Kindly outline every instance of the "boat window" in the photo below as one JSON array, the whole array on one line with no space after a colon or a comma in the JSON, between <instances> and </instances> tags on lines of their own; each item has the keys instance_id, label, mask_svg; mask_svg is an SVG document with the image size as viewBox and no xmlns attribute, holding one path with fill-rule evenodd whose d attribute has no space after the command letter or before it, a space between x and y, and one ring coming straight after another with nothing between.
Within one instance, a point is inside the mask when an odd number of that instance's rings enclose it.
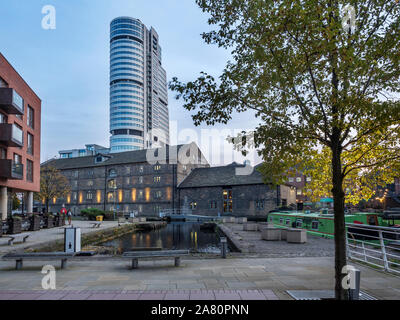
<instances>
[{"instance_id":1,"label":"boat window","mask_svg":"<svg viewBox=\"0 0 400 320\"><path fill-rule=\"evenodd\" d=\"M313 221L312 224L312 229L314 230L318 230L319 226L319 221Z\"/></svg>"},{"instance_id":2,"label":"boat window","mask_svg":"<svg viewBox=\"0 0 400 320\"><path fill-rule=\"evenodd\" d=\"M290 219L286 219L286 225L290 225L291 221Z\"/></svg>"},{"instance_id":3,"label":"boat window","mask_svg":"<svg viewBox=\"0 0 400 320\"><path fill-rule=\"evenodd\" d=\"M283 224L283 218L280 218L279 221L280 224Z\"/></svg>"},{"instance_id":4,"label":"boat window","mask_svg":"<svg viewBox=\"0 0 400 320\"><path fill-rule=\"evenodd\" d=\"M297 219L296 222L296 227L301 228L302 227L302 223L303 223L302 219Z\"/></svg>"},{"instance_id":5,"label":"boat window","mask_svg":"<svg viewBox=\"0 0 400 320\"><path fill-rule=\"evenodd\" d=\"M270 222L274 221L273 220L273 217L270 217Z\"/></svg>"}]
</instances>

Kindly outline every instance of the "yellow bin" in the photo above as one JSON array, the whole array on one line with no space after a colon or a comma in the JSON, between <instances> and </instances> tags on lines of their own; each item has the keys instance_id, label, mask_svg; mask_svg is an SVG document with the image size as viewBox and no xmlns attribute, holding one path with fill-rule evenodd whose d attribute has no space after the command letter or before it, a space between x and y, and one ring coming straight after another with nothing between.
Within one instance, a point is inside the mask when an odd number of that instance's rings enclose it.
<instances>
[{"instance_id":1,"label":"yellow bin","mask_svg":"<svg viewBox=\"0 0 400 320\"><path fill-rule=\"evenodd\" d=\"M96 221L103 221L103 217L101 214L100 216L96 216Z\"/></svg>"}]
</instances>

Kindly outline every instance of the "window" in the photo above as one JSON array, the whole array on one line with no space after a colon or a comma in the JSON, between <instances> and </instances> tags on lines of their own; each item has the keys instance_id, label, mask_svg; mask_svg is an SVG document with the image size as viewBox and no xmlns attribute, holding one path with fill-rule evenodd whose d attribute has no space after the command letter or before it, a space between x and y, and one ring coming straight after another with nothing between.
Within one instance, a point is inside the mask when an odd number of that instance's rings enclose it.
<instances>
[{"instance_id":1,"label":"window","mask_svg":"<svg viewBox=\"0 0 400 320\"><path fill-rule=\"evenodd\" d=\"M94 175L94 170L88 170L87 174L89 178L90 177L93 177Z\"/></svg>"},{"instance_id":2,"label":"window","mask_svg":"<svg viewBox=\"0 0 400 320\"><path fill-rule=\"evenodd\" d=\"M279 224L283 224L283 218L279 218Z\"/></svg>"},{"instance_id":3,"label":"window","mask_svg":"<svg viewBox=\"0 0 400 320\"><path fill-rule=\"evenodd\" d=\"M161 169L161 165L155 165L154 167L154 171L160 171Z\"/></svg>"},{"instance_id":4,"label":"window","mask_svg":"<svg viewBox=\"0 0 400 320\"><path fill-rule=\"evenodd\" d=\"M319 226L319 221L313 221L312 224L312 230L318 230Z\"/></svg>"},{"instance_id":5,"label":"window","mask_svg":"<svg viewBox=\"0 0 400 320\"><path fill-rule=\"evenodd\" d=\"M312 180L312 178L311 177L307 177L306 180L307 182L311 182Z\"/></svg>"},{"instance_id":6,"label":"window","mask_svg":"<svg viewBox=\"0 0 400 320\"><path fill-rule=\"evenodd\" d=\"M143 176L141 176L138 178L139 184L143 184Z\"/></svg>"},{"instance_id":7,"label":"window","mask_svg":"<svg viewBox=\"0 0 400 320\"><path fill-rule=\"evenodd\" d=\"M27 119L27 124L30 128L34 129L34 112L33 108L31 108L28 104Z\"/></svg>"},{"instance_id":8,"label":"window","mask_svg":"<svg viewBox=\"0 0 400 320\"><path fill-rule=\"evenodd\" d=\"M78 180L77 182L76 180L72 182L73 187L76 188L77 188L78 184Z\"/></svg>"},{"instance_id":9,"label":"window","mask_svg":"<svg viewBox=\"0 0 400 320\"><path fill-rule=\"evenodd\" d=\"M92 200L93 199L93 195L92 191L88 191L87 194L86 198L88 199L86 200Z\"/></svg>"},{"instance_id":10,"label":"window","mask_svg":"<svg viewBox=\"0 0 400 320\"><path fill-rule=\"evenodd\" d=\"M93 181L91 180L89 180L87 184L89 186L93 186Z\"/></svg>"},{"instance_id":11,"label":"window","mask_svg":"<svg viewBox=\"0 0 400 320\"><path fill-rule=\"evenodd\" d=\"M288 181L292 183L294 182L294 178L289 178Z\"/></svg>"},{"instance_id":12,"label":"window","mask_svg":"<svg viewBox=\"0 0 400 320\"><path fill-rule=\"evenodd\" d=\"M224 212L231 213L232 213L233 209L232 192L231 188L226 190L223 190L223 201L224 199L223 208Z\"/></svg>"},{"instance_id":13,"label":"window","mask_svg":"<svg viewBox=\"0 0 400 320\"><path fill-rule=\"evenodd\" d=\"M8 119L7 116L1 113L0 114L0 123L7 123L8 120L6 119Z\"/></svg>"},{"instance_id":14,"label":"window","mask_svg":"<svg viewBox=\"0 0 400 320\"><path fill-rule=\"evenodd\" d=\"M143 199L143 192L141 189L138 193L138 197L139 199Z\"/></svg>"},{"instance_id":15,"label":"window","mask_svg":"<svg viewBox=\"0 0 400 320\"><path fill-rule=\"evenodd\" d=\"M84 150L79 150L79 157L83 157L86 156L86 150L82 149Z\"/></svg>"},{"instance_id":16,"label":"window","mask_svg":"<svg viewBox=\"0 0 400 320\"><path fill-rule=\"evenodd\" d=\"M74 172L74 177L77 178L78 178L79 174L79 171L77 170L75 171Z\"/></svg>"},{"instance_id":17,"label":"window","mask_svg":"<svg viewBox=\"0 0 400 320\"><path fill-rule=\"evenodd\" d=\"M107 194L107 198L108 202L114 202L115 200L114 192L108 192Z\"/></svg>"},{"instance_id":18,"label":"window","mask_svg":"<svg viewBox=\"0 0 400 320\"><path fill-rule=\"evenodd\" d=\"M127 177L126 180L126 185L130 185L130 177Z\"/></svg>"},{"instance_id":19,"label":"window","mask_svg":"<svg viewBox=\"0 0 400 320\"><path fill-rule=\"evenodd\" d=\"M193 210L197 208L197 202L191 202L190 204L190 208Z\"/></svg>"},{"instance_id":20,"label":"window","mask_svg":"<svg viewBox=\"0 0 400 320\"><path fill-rule=\"evenodd\" d=\"M0 148L0 159L6 159L7 154L7 150L4 148Z\"/></svg>"},{"instance_id":21,"label":"window","mask_svg":"<svg viewBox=\"0 0 400 320\"><path fill-rule=\"evenodd\" d=\"M15 164L21 164L22 162L22 156L14 153L14 156L13 156Z\"/></svg>"},{"instance_id":22,"label":"window","mask_svg":"<svg viewBox=\"0 0 400 320\"><path fill-rule=\"evenodd\" d=\"M296 226L297 228L301 228L302 227L302 223L303 223L302 219L297 219L296 222Z\"/></svg>"},{"instance_id":23,"label":"window","mask_svg":"<svg viewBox=\"0 0 400 320\"><path fill-rule=\"evenodd\" d=\"M300 195L298 196L302 195L302 189L297 189L297 195Z\"/></svg>"},{"instance_id":24,"label":"window","mask_svg":"<svg viewBox=\"0 0 400 320\"><path fill-rule=\"evenodd\" d=\"M27 160L26 177L27 181L32 182L33 182L33 162L29 160Z\"/></svg>"},{"instance_id":25,"label":"window","mask_svg":"<svg viewBox=\"0 0 400 320\"><path fill-rule=\"evenodd\" d=\"M32 136L29 132L27 135L27 150L28 154L33 155L34 150L33 147L34 140L33 138L33 134Z\"/></svg>"},{"instance_id":26,"label":"window","mask_svg":"<svg viewBox=\"0 0 400 320\"><path fill-rule=\"evenodd\" d=\"M296 180L296 182L302 182L302 178L301 177L297 177Z\"/></svg>"},{"instance_id":27,"label":"window","mask_svg":"<svg viewBox=\"0 0 400 320\"><path fill-rule=\"evenodd\" d=\"M115 189L116 187L116 180L114 179L110 180L108 182L108 188L111 189Z\"/></svg>"},{"instance_id":28,"label":"window","mask_svg":"<svg viewBox=\"0 0 400 320\"><path fill-rule=\"evenodd\" d=\"M291 220L290 219L286 219L285 223L288 227L291 223Z\"/></svg>"},{"instance_id":29,"label":"window","mask_svg":"<svg viewBox=\"0 0 400 320\"><path fill-rule=\"evenodd\" d=\"M210 201L210 209L216 209L217 207L217 201Z\"/></svg>"},{"instance_id":30,"label":"window","mask_svg":"<svg viewBox=\"0 0 400 320\"><path fill-rule=\"evenodd\" d=\"M77 194L75 191L73 194L73 200L76 201L77 199Z\"/></svg>"},{"instance_id":31,"label":"window","mask_svg":"<svg viewBox=\"0 0 400 320\"><path fill-rule=\"evenodd\" d=\"M162 196L162 192L160 191L156 191L154 195L154 196L156 199L160 199Z\"/></svg>"},{"instance_id":32,"label":"window","mask_svg":"<svg viewBox=\"0 0 400 320\"><path fill-rule=\"evenodd\" d=\"M256 207L259 211L260 210L264 209L264 201L262 200L258 200L254 202L256 202Z\"/></svg>"},{"instance_id":33,"label":"window","mask_svg":"<svg viewBox=\"0 0 400 320\"><path fill-rule=\"evenodd\" d=\"M109 177L116 177L117 175L117 173L115 169L111 169L110 171L109 169Z\"/></svg>"},{"instance_id":34,"label":"window","mask_svg":"<svg viewBox=\"0 0 400 320\"><path fill-rule=\"evenodd\" d=\"M139 167L139 172L142 173L144 172L144 167L142 166Z\"/></svg>"},{"instance_id":35,"label":"window","mask_svg":"<svg viewBox=\"0 0 400 320\"><path fill-rule=\"evenodd\" d=\"M155 178L154 176L154 181L155 183L159 183L161 181L161 177L160 176L156 176Z\"/></svg>"}]
</instances>

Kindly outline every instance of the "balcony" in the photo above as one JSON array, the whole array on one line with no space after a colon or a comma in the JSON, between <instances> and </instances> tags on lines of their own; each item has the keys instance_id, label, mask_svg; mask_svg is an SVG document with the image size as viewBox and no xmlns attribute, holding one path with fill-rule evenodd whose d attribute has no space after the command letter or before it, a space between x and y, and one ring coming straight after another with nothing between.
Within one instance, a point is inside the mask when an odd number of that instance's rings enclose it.
<instances>
[{"instance_id":1,"label":"balcony","mask_svg":"<svg viewBox=\"0 0 400 320\"><path fill-rule=\"evenodd\" d=\"M4 144L9 147L23 147L23 131L14 124L1 123L0 126L0 143Z\"/></svg>"},{"instance_id":2,"label":"balcony","mask_svg":"<svg viewBox=\"0 0 400 320\"><path fill-rule=\"evenodd\" d=\"M23 164L19 164L14 162L14 161L7 159L0 159L0 178L12 179L19 180L23 180Z\"/></svg>"},{"instance_id":3,"label":"balcony","mask_svg":"<svg viewBox=\"0 0 400 320\"><path fill-rule=\"evenodd\" d=\"M22 115L24 114L24 102L21 96L19 96L17 92L14 89L10 88L0 88L0 109L9 114L13 114Z\"/></svg>"}]
</instances>

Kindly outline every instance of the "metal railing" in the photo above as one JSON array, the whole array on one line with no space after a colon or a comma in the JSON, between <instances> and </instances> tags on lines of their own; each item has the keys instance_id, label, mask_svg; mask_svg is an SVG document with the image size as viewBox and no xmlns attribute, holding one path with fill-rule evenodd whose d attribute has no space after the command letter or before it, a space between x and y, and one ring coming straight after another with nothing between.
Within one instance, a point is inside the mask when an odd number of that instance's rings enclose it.
<instances>
[{"instance_id":1,"label":"metal railing","mask_svg":"<svg viewBox=\"0 0 400 320\"><path fill-rule=\"evenodd\" d=\"M180 208L182 209L162 209L159 214L161 218L168 216L175 215L188 215L192 214L192 210L190 209L184 208Z\"/></svg>"},{"instance_id":2,"label":"metal railing","mask_svg":"<svg viewBox=\"0 0 400 320\"><path fill-rule=\"evenodd\" d=\"M351 259L359 261L368 264L385 271L400 274L400 228L375 226L354 224L346 224L347 230L347 235L346 239L347 247L347 256Z\"/></svg>"}]
</instances>

